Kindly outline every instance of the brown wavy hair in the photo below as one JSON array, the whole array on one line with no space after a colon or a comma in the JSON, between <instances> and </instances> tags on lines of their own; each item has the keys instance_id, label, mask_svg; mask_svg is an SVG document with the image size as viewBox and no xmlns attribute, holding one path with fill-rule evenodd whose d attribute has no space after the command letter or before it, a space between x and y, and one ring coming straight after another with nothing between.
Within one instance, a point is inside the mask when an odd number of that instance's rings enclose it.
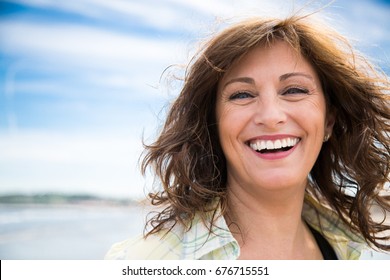
<instances>
[{"instance_id":1,"label":"brown wavy hair","mask_svg":"<svg viewBox=\"0 0 390 280\"><path fill-rule=\"evenodd\" d=\"M329 28L312 20L310 16L292 16L285 19L252 19L235 24L216 35L206 43L188 66L181 92L170 108L165 123L158 138L153 144L145 145L145 152L141 167L143 175L150 166L161 183L163 189L149 194L152 205L165 206L150 219L145 228L145 236L157 233L163 229L170 231L178 222L189 229L195 213L199 213L203 221L210 230L215 220L218 206L224 214L227 208L226 189L226 161L219 142L215 112L217 87L221 78L233 63L257 46L271 45L276 39L286 42L307 59L314 67L321 81L328 108L336 112L336 120L331 138L323 146L309 176L310 186L340 217L355 233L359 233L372 246L385 250L390 250L390 245L385 245L383 241L388 240L389 236L384 235L390 226L381 221L375 221L370 214L370 206L375 205L381 209L384 214L390 210L390 197L380 193L388 182L390 162L389 131L390 122L389 99L390 84L387 76L353 49L345 37ZM213 220L207 222L206 215L211 210ZM353 196L348 190L354 190Z\"/></svg>"}]
</instances>

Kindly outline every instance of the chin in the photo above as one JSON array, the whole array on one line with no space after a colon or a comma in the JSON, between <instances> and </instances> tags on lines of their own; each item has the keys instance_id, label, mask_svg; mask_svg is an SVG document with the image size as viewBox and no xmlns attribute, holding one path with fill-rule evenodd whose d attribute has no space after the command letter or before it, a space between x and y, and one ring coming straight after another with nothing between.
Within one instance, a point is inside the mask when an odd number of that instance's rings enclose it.
<instances>
[{"instance_id":1,"label":"chin","mask_svg":"<svg viewBox=\"0 0 390 280\"><path fill-rule=\"evenodd\" d=\"M305 180L297 180L297 176L282 176L278 175L280 176L267 176L265 179L263 176L262 180L258 182L258 185L263 187L261 188L271 191L283 190L295 188L304 185Z\"/></svg>"}]
</instances>

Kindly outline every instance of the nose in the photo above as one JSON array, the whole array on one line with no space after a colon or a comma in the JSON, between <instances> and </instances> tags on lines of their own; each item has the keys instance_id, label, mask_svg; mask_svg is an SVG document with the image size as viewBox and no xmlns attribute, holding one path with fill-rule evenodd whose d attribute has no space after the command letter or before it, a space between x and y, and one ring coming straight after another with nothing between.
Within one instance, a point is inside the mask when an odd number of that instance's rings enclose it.
<instances>
[{"instance_id":1,"label":"nose","mask_svg":"<svg viewBox=\"0 0 390 280\"><path fill-rule=\"evenodd\" d=\"M287 116L285 109L282 105L280 100L278 98L276 94L271 96L264 96L258 100L258 103L256 107L256 111L254 115L254 122L258 125L262 125L270 129L274 129L278 127L286 122Z\"/></svg>"}]
</instances>

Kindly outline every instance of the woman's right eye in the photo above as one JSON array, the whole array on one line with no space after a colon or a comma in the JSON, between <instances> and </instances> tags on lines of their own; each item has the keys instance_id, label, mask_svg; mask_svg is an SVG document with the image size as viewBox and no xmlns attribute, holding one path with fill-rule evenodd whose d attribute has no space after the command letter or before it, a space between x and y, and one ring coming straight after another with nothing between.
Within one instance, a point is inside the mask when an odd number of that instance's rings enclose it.
<instances>
[{"instance_id":1,"label":"woman's right eye","mask_svg":"<svg viewBox=\"0 0 390 280\"><path fill-rule=\"evenodd\" d=\"M237 100L242 99L251 98L254 96L251 93L247 92L237 92L233 94L232 94L229 99L232 100Z\"/></svg>"}]
</instances>

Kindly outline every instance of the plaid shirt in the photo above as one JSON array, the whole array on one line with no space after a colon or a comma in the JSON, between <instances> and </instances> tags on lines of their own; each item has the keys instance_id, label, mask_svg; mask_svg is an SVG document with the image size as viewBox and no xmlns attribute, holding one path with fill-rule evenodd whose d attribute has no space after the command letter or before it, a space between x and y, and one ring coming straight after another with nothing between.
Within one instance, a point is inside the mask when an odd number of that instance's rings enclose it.
<instances>
[{"instance_id":1,"label":"plaid shirt","mask_svg":"<svg viewBox=\"0 0 390 280\"><path fill-rule=\"evenodd\" d=\"M142 235L113 245L104 259L164 260L174 259L189 260L200 259L219 260L228 259L233 260L238 258L240 254L240 248L238 243L230 232L223 216L220 214L213 228L213 233L210 234L208 229L202 222L198 216L194 218L191 229L187 232L182 226L176 225L170 232L162 231L152 235L145 239ZM309 195L306 195L304 206L302 214L304 220L323 235L328 241L336 252L338 259L358 259L364 249L369 249L363 238L356 234L352 233L348 227L341 221L336 213L322 205Z\"/></svg>"}]
</instances>

